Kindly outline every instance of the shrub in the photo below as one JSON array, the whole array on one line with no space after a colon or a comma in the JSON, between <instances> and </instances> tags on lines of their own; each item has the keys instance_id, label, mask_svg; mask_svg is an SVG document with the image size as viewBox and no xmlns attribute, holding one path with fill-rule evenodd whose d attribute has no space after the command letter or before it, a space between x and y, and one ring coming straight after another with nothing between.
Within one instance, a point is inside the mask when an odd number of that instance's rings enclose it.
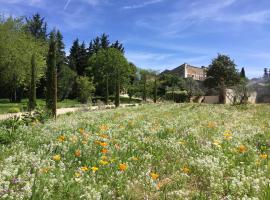
<instances>
[{"instance_id":1,"label":"shrub","mask_svg":"<svg viewBox=\"0 0 270 200\"><path fill-rule=\"evenodd\" d=\"M19 113L20 111L21 110L17 107L13 107L9 108L7 112L10 113Z\"/></svg>"},{"instance_id":2,"label":"shrub","mask_svg":"<svg viewBox=\"0 0 270 200\"><path fill-rule=\"evenodd\" d=\"M83 77L81 76L77 78L76 83L77 81L78 95L78 99L80 102L84 104L88 102L88 101L91 96L91 95L95 90L94 84L93 84L92 80L91 80L87 77Z\"/></svg>"},{"instance_id":3,"label":"shrub","mask_svg":"<svg viewBox=\"0 0 270 200\"><path fill-rule=\"evenodd\" d=\"M175 102L180 103L180 102L184 102L188 101L188 95L186 91L175 91L174 94L170 91L168 91L167 93L166 91L165 98L167 100L175 100Z\"/></svg>"}]
</instances>

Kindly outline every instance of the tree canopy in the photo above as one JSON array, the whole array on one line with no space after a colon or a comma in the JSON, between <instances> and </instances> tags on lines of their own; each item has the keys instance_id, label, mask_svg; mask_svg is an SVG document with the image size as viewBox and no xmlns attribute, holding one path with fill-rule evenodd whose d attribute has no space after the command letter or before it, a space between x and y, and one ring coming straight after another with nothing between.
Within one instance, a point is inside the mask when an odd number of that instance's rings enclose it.
<instances>
[{"instance_id":1,"label":"tree canopy","mask_svg":"<svg viewBox=\"0 0 270 200\"><path fill-rule=\"evenodd\" d=\"M28 86L29 88L31 73L31 65L32 55L35 54L36 58L37 67L36 72L38 79L44 74L45 64L45 59L46 45L44 45L44 42L36 41L32 35L25 33L23 19L18 17L17 19L10 17L10 18L1 20L0 25L0 77L4 85L9 88L10 93L9 95L11 100L18 101L20 97L18 95L18 89L21 88L21 92L25 90Z\"/></svg>"},{"instance_id":2,"label":"tree canopy","mask_svg":"<svg viewBox=\"0 0 270 200\"><path fill-rule=\"evenodd\" d=\"M208 88L212 88L219 87L221 84L223 80L225 84L227 86L232 86L240 82L240 78L239 74L236 69L236 65L232 59L228 56L226 55L218 54L217 58L213 59L212 63L210 64L208 69L207 72L207 78L205 82L206 86L210 87Z\"/></svg>"}]
</instances>

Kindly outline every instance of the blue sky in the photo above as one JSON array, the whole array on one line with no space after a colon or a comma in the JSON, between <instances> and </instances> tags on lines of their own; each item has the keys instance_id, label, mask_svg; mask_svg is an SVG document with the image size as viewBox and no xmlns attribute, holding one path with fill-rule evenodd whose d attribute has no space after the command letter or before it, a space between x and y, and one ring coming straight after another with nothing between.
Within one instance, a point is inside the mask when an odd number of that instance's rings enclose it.
<instances>
[{"instance_id":1,"label":"blue sky","mask_svg":"<svg viewBox=\"0 0 270 200\"><path fill-rule=\"evenodd\" d=\"M0 13L5 15L20 16L22 15L29 16L38 11L45 18L50 28L56 27L63 33L66 46L68 52L73 40L78 37L82 41L87 43L96 36L104 32L110 35L110 39L113 41L117 39L124 43L127 58L139 67L158 70L171 69L185 62L196 66L209 65L212 59L217 56L217 53L222 53L230 55L235 61L239 69L244 66L249 77L258 77L263 75L263 68L270 67L270 0L0 0Z\"/></svg>"}]
</instances>

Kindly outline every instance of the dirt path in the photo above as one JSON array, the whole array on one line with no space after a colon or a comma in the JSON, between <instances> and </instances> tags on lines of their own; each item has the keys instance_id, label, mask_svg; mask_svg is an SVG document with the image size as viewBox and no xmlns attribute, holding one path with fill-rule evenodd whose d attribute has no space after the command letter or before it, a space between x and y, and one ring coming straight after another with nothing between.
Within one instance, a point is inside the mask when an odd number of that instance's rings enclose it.
<instances>
[{"instance_id":1,"label":"dirt path","mask_svg":"<svg viewBox=\"0 0 270 200\"><path fill-rule=\"evenodd\" d=\"M60 115L72 112L83 111L90 111L106 109L112 109L116 107L113 105L106 105L104 106L99 106L83 107L65 108L61 108L57 109L57 115ZM0 116L0 120L3 120L17 116L18 117L19 117L26 112L19 112L21 113L17 113L1 114ZM119 106L122 107L126 107L135 106L139 106L139 104L123 104Z\"/></svg>"}]
</instances>

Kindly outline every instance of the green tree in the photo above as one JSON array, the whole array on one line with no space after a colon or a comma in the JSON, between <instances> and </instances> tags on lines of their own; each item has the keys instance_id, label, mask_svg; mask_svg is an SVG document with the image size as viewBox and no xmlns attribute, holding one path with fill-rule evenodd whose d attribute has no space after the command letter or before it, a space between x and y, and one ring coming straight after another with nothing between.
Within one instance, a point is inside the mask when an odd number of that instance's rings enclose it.
<instances>
[{"instance_id":1,"label":"green tree","mask_svg":"<svg viewBox=\"0 0 270 200\"><path fill-rule=\"evenodd\" d=\"M32 55L31 66L31 80L29 96L29 109L30 111L35 109L36 105L36 65L35 54Z\"/></svg>"},{"instance_id":2,"label":"green tree","mask_svg":"<svg viewBox=\"0 0 270 200\"><path fill-rule=\"evenodd\" d=\"M55 33L54 31L50 33L49 44L49 49L47 59L47 66L46 79L47 83L46 94L46 105L48 109L55 118L56 118L57 98L57 75L56 56L56 48L57 50L56 43Z\"/></svg>"},{"instance_id":3,"label":"green tree","mask_svg":"<svg viewBox=\"0 0 270 200\"><path fill-rule=\"evenodd\" d=\"M114 48L118 50L122 53L124 54L124 48L123 44L121 44L118 40L113 43L111 43L109 39L109 35L106 35L104 32L102 35L97 37L91 41L89 46L88 51L89 57L90 57L95 53L102 49Z\"/></svg>"},{"instance_id":4,"label":"green tree","mask_svg":"<svg viewBox=\"0 0 270 200\"><path fill-rule=\"evenodd\" d=\"M60 101L62 101L68 97L71 94L73 87L74 86L77 74L71 69L70 68L68 65L64 64L65 65L62 65L59 73L58 74L58 94Z\"/></svg>"},{"instance_id":5,"label":"green tree","mask_svg":"<svg viewBox=\"0 0 270 200\"><path fill-rule=\"evenodd\" d=\"M26 23L25 27L26 31L32 35L33 35L33 37L39 40L41 40L45 41L47 36L47 23L43 20L46 20L40 16L41 15L37 13L33 15L32 18L26 18Z\"/></svg>"},{"instance_id":6,"label":"green tree","mask_svg":"<svg viewBox=\"0 0 270 200\"><path fill-rule=\"evenodd\" d=\"M218 57L213 60L207 71L207 78L205 82L206 86L210 88L214 88L222 86L221 85L222 81L224 81L225 86L232 86L238 84L240 80L240 77L236 69L236 65L233 60L231 60L229 56L225 55L218 54Z\"/></svg>"},{"instance_id":7,"label":"green tree","mask_svg":"<svg viewBox=\"0 0 270 200\"><path fill-rule=\"evenodd\" d=\"M35 42L43 43L44 46L47 46L47 23L45 22L45 18L43 18L37 13L33 15L32 18L26 18L26 23L24 27L24 28L26 32L27 33L31 35L35 38ZM40 91L38 95L40 96L44 96L41 94L44 93L45 83L44 78L42 75L38 89L38 91ZM46 49L45 48L44 55L45 56ZM31 73L32 75L32 72ZM30 87L31 89L31 86Z\"/></svg>"},{"instance_id":8,"label":"green tree","mask_svg":"<svg viewBox=\"0 0 270 200\"><path fill-rule=\"evenodd\" d=\"M7 94L12 102L20 101L20 100L24 91L29 89L31 81L31 61L34 53L37 66L36 71L37 76L36 79L39 80L43 76L44 72L45 60L45 52L43 52L47 49L47 45L43 42L37 41L33 36L26 33L25 34L24 25L22 18L9 18L0 20L0 64L1 78L0 76L2 82L8 90L9 94Z\"/></svg>"},{"instance_id":9,"label":"green tree","mask_svg":"<svg viewBox=\"0 0 270 200\"><path fill-rule=\"evenodd\" d=\"M88 102L91 95L95 90L95 88L92 80L85 76L78 76L76 80L78 89L78 100L82 103L84 104Z\"/></svg>"},{"instance_id":10,"label":"green tree","mask_svg":"<svg viewBox=\"0 0 270 200\"><path fill-rule=\"evenodd\" d=\"M65 45L63 41L63 37L60 31L58 30L56 33L56 48L57 46L56 53L56 63L57 69L58 89L58 96L61 102L62 101L69 96L75 83L76 72L71 69L68 65L68 62L65 51Z\"/></svg>"},{"instance_id":11,"label":"green tree","mask_svg":"<svg viewBox=\"0 0 270 200\"><path fill-rule=\"evenodd\" d=\"M141 86L142 90L141 88L142 92L142 100L145 101L147 100L147 80L149 75L149 71L147 70L141 69L140 72L141 82L142 88Z\"/></svg>"},{"instance_id":12,"label":"green tree","mask_svg":"<svg viewBox=\"0 0 270 200\"><path fill-rule=\"evenodd\" d=\"M120 52L124 53L125 51L123 44L121 44L117 39L117 41L111 44L111 47L119 50Z\"/></svg>"},{"instance_id":13,"label":"green tree","mask_svg":"<svg viewBox=\"0 0 270 200\"><path fill-rule=\"evenodd\" d=\"M67 63L67 59L65 51L65 45L63 41L63 36L59 30L56 33L56 61L57 71L59 72L61 70L62 66L66 65Z\"/></svg>"},{"instance_id":14,"label":"green tree","mask_svg":"<svg viewBox=\"0 0 270 200\"><path fill-rule=\"evenodd\" d=\"M242 68L240 73L240 77L244 79L246 79L245 69L243 68Z\"/></svg>"},{"instance_id":15,"label":"green tree","mask_svg":"<svg viewBox=\"0 0 270 200\"><path fill-rule=\"evenodd\" d=\"M191 101L191 98L194 96L201 96L205 93L200 89L198 82L193 79L194 78L188 77L190 78L186 78L184 84L184 90L188 92L187 93L189 101Z\"/></svg>"},{"instance_id":16,"label":"green tree","mask_svg":"<svg viewBox=\"0 0 270 200\"><path fill-rule=\"evenodd\" d=\"M96 86L98 93L107 98L108 94L107 91L114 91L115 95L115 105L118 106L120 101L118 100L120 93L121 89L126 88L130 80L130 75L132 71L131 67L122 53L118 50L114 48L109 48L107 49L102 49L97 52L90 57L88 71L89 71L88 76L94 76L94 83ZM112 82L114 84L108 84Z\"/></svg>"}]
</instances>

